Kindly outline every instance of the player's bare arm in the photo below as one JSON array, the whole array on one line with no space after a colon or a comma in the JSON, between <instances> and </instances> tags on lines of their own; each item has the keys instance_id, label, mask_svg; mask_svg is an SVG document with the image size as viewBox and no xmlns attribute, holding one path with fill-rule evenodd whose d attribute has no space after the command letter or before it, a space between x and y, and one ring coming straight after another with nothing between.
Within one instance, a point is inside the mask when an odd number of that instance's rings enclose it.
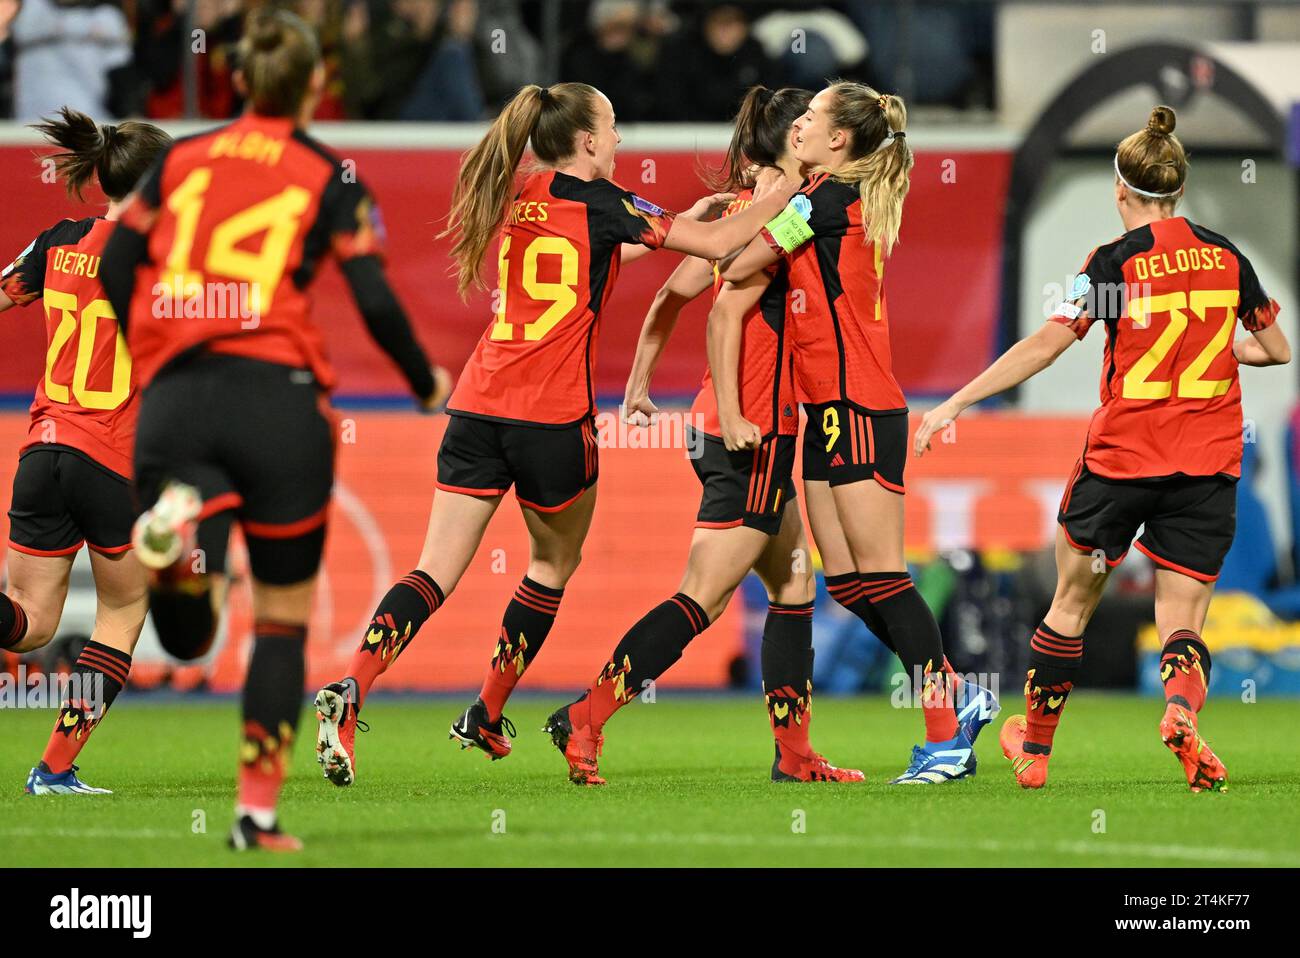
<instances>
[{"instance_id":1,"label":"player's bare arm","mask_svg":"<svg viewBox=\"0 0 1300 958\"><path fill-rule=\"evenodd\" d=\"M634 425L647 426L658 410L649 397L650 382L674 329L682 308L708 289L712 282L712 266L705 260L688 256L681 262L658 292L648 311L639 337L636 351L626 387L622 413L625 421Z\"/></svg>"},{"instance_id":2,"label":"player's bare arm","mask_svg":"<svg viewBox=\"0 0 1300 958\"><path fill-rule=\"evenodd\" d=\"M919 457L929 448L932 435L959 416L969 406L1025 382L1052 364L1077 338L1070 328L1057 322L1048 322L1037 331L1014 345L981 374L947 400L929 411L923 418L914 438L914 454Z\"/></svg>"},{"instance_id":3,"label":"player's bare arm","mask_svg":"<svg viewBox=\"0 0 1300 958\"><path fill-rule=\"evenodd\" d=\"M742 415L739 395L738 372L744 317L758 302L770 280L766 274L760 273L741 284L727 283L721 290L709 315L707 330L707 349L724 442L729 451L757 448L763 441L762 430Z\"/></svg>"}]
</instances>

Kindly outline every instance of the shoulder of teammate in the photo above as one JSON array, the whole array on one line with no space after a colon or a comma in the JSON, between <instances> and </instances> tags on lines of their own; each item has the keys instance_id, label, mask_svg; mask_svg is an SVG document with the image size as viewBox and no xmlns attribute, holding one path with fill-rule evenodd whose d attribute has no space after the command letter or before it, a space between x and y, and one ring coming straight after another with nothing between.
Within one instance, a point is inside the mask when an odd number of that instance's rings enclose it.
<instances>
[{"instance_id":1,"label":"shoulder of teammate","mask_svg":"<svg viewBox=\"0 0 1300 958\"><path fill-rule=\"evenodd\" d=\"M0 288L15 305L25 305L43 296L48 251L51 247L74 244L87 234L94 225L95 217L80 220L66 219L43 231L10 263L0 271Z\"/></svg>"},{"instance_id":2,"label":"shoulder of teammate","mask_svg":"<svg viewBox=\"0 0 1300 958\"><path fill-rule=\"evenodd\" d=\"M557 183L552 184L552 194L587 204L589 211L589 222L593 237L599 236L612 243L633 243L656 249L662 247L676 215L604 178L587 181L565 182L563 186Z\"/></svg>"},{"instance_id":3,"label":"shoulder of teammate","mask_svg":"<svg viewBox=\"0 0 1300 958\"><path fill-rule=\"evenodd\" d=\"M1237 260L1239 298L1237 315L1246 331L1255 332L1273 325L1280 310L1279 306L1265 291L1251 262L1227 237L1187 220L1188 227L1198 239L1224 249Z\"/></svg>"}]
</instances>

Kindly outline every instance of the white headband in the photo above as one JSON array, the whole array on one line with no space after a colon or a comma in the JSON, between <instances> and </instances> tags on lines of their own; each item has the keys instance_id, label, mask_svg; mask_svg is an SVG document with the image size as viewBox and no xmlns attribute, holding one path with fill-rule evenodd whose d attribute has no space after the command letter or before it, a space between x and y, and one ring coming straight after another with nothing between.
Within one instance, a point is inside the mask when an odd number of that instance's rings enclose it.
<instances>
[{"instance_id":1,"label":"white headband","mask_svg":"<svg viewBox=\"0 0 1300 958\"><path fill-rule=\"evenodd\" d=\"M1116 175L1122 184L1129 190L1141 196L1154 199L1165 199L1179 195L1182 190L1181 186L1176 190L1166 193L1159 193L1143 190L1134 186L1128 182L1120 171L1118 160L1118 153L1116 153L1114 160L1114 167Z\"/></svg>"}]
</instances>

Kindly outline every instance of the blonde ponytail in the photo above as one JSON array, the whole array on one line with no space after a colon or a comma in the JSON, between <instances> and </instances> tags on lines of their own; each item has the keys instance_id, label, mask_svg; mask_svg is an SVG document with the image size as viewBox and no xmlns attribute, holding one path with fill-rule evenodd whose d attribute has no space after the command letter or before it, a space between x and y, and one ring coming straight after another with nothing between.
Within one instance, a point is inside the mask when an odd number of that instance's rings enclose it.
<instances>
[{"instance_id":1,"label":"blonde ponytail","mask_svg":"<svg viewBox=\"0 0 1300 958\"><path fill-rule=\"evenodd\" d=\"M888 256L897 242L901 226L904 201L910 187L910 173L914 165L914 157L906 139L907 112L903 100L895 95L881 94L863 84L841 81L830 85L834 95L830 116L832 126L848 131L851 136L849 161L832 172L833 179L843 182L857 182L861 198L866 241L877 244L883 256Z\"/></svg>"},{"instance_id":2,"label":"blonde ponytail","mask_svg":"<svg viewBox=\"0 0 1300 958\"><path fill-rule=\"evenodd\" d=\"M521 88L497 117L482 140L464 155L453 191L451 209L446 227L438 237L453 236L452 256L456 263L459 293L464 299L472 287L486 288L480 273L488 246L504 222L518 169L531 137L534 155L545 164L557 164L573 155L575 137L581 130L594 131L596 90L586 84L564 83L547 88L531 85Z\"/></svg>"}]
</instances>

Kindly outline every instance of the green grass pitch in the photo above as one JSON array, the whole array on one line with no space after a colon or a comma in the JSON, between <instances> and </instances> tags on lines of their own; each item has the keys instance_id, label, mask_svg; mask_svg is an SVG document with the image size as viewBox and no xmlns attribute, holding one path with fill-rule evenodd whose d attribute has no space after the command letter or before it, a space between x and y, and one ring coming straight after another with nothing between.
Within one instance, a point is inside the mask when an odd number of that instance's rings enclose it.
<instances>
[{"instance_id":1,"label":"green grass pitch","mask_svg":"<svg viewBox=\"0 0 1300 958\"><path fill-rule=\"evenodd\" d=\"M835 763L863 768L869 781L862 785L774 784L767 780L772 752L761 699L664 692L655 704L634 703L610 721L602 767L609 786L582 790L567 783L562 760L539 728L560 697L520 697L508 711L520 731L512 756L495 764L448 741L446 729L464 703L459 699L374 699L365 712L373 731L359 736L359 779L349 790L324 782L314 762L314 723L307 708L284 799L281 822L307 844L302 855L234 855L223 846L233 801L237 702L230 700L163 702L124 698L79 760L86 781L117 790L107 797L29 798L20 789L54 719L51 711L9 711L0 755L0 840L9 866L691 866L716 865L775 866L1300 866L1300 768L1278 740L1300 722L1300 702L1211 700L1201 726L1230 771L1227 793L1193 795L1155 732L1162 709L1156 700L1078 692L1059 732L1051 782L1045 792L1025 792L1015 785L995 740L1000 718L980 738L978 777L938 787L896 788L884 783L904 767L920 716L893 710L883 698L816 699L813 741Z\"/></svg>"}]
</instances>

